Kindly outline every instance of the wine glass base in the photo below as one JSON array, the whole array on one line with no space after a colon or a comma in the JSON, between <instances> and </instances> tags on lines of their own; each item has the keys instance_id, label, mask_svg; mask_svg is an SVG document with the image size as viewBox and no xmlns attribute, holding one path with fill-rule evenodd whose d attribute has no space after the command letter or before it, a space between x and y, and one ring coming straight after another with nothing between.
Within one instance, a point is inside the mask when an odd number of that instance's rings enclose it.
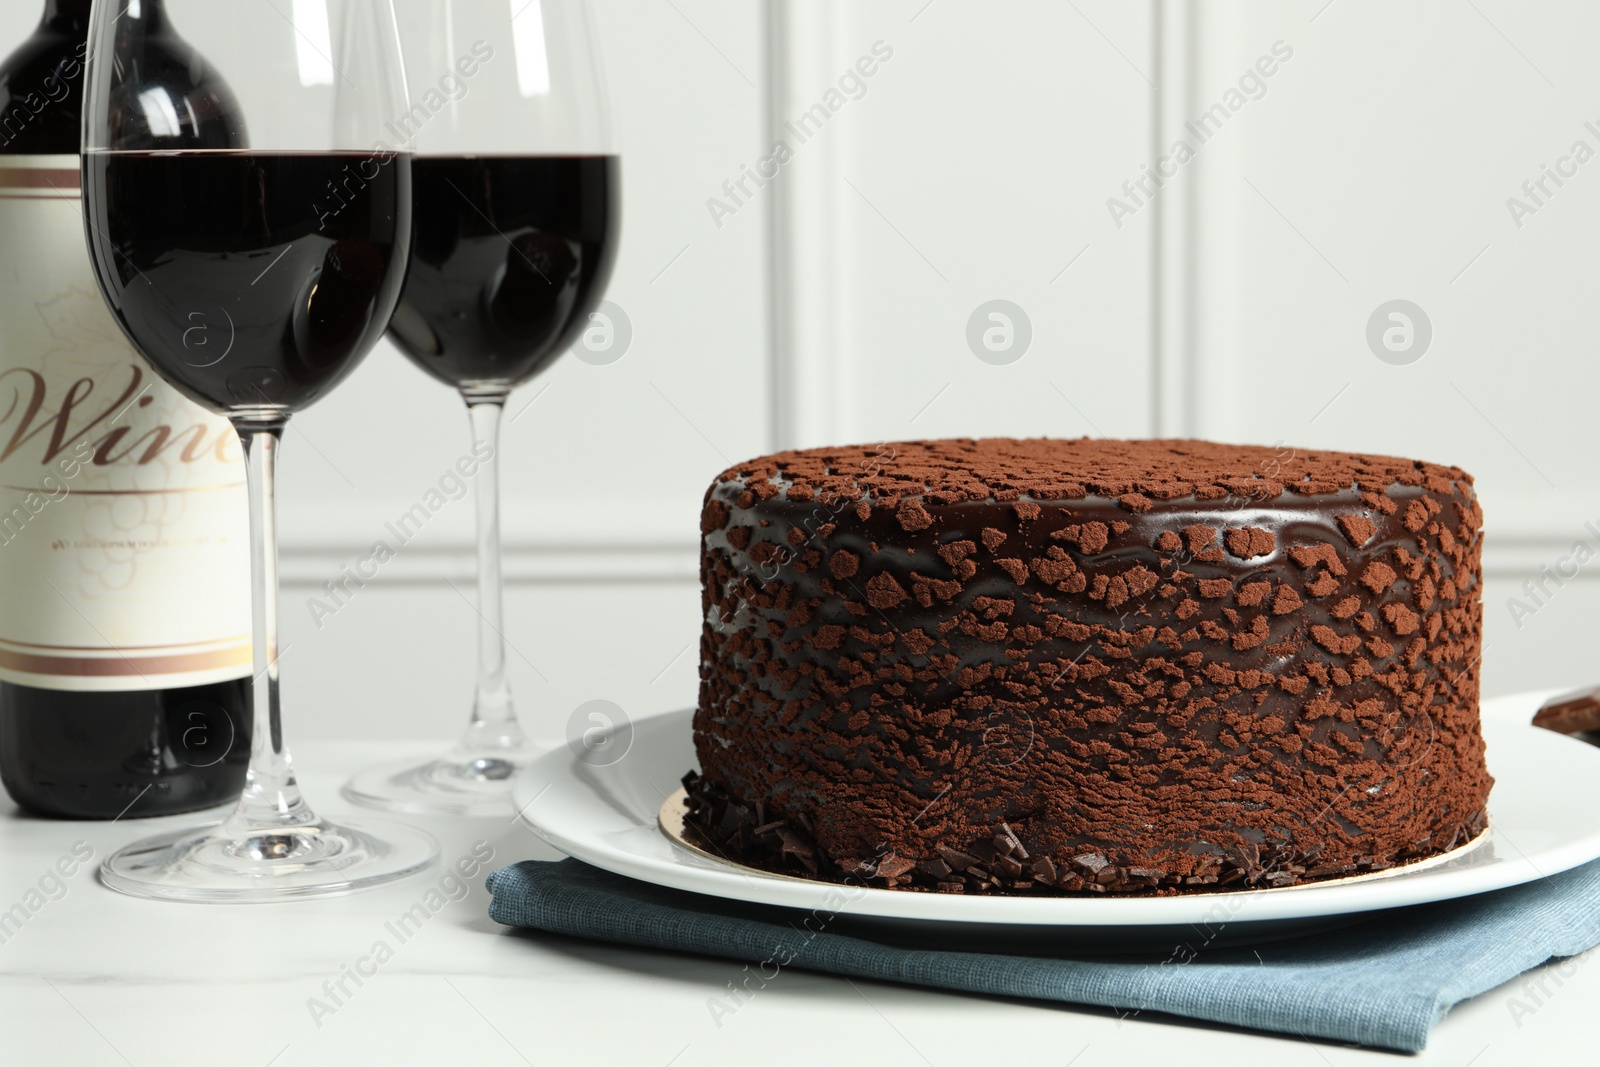
<instances>
[{"instance_id":1,"label":"wine glass base","mask_svg":"<svg viewBox=\"0 0 1600 1067\"><path fill-rule=\"evenodd\" d=\"M140 840L114 853L101 865L100 878L105 885L120 892L144 898L217 903L260 903L344 894L401 879L429 867L439 853L433 837L412 827L389 822L334 823L319 821L308 825L235 837L222 832L222 824L181 830Z\"/></svg>"},{"instance_id":2,"label":"wine glass base","mask_svg":"<svg viewBox=\"0 0 1600 1067\"><path fill-rule=\"evenodd\" d=\"M367 807L409 814L462 816L508 816L512 813L511 787L516 775L531 762L532 755L519 752L490 756L476 756L457 752L445 757L420 762L414 758L373 766L358 773L342 787L341 794L350 802Z\"/></svg>"}]
</instances>

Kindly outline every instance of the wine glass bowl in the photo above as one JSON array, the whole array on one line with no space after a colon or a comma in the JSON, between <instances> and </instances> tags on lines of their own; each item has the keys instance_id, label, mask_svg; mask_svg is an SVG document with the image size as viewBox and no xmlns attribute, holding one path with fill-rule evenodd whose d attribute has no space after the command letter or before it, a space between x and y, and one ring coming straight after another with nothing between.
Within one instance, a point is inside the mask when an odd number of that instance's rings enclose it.
<instances>
[{"instance_id":1,"label":"wine glass bowl","mask_svg":"<svg viewBox=\"0 0 1600 1067\"><path fill-rule=\"evenodd\" d=\"M479 660L475 699L467 728L454 748L435 759L399 761L361 771L342 790L354 802L383 809L427 814L494 815L510 811L510 779L535 756L517 719L507 676L502 604L498 469L499 430L503 406L513 388L540 373L567 350L585 328L609 281L620 231L620 171L588 0L531 0L522 4L452 3L408 6L401 23L409 79L424 92L421 105L390 131L404 133L414 153L414 252L389 336L419 368L458 391L468 407L475 455L486 456L477 478Z\"/></svg>"},{"instance_id":2,"label":"wine glass bowl","mask_svg":"<svg viewBox=\"0 0 1600 1067\"><path fill-rule=\"evenodd\" d=\"M450 387L516 386L540 373L574 342L608 281L614 259L619 170L614 157L570 156L419 157L415 162L415 240L403 299L390 325L390 336L413 363Z\"/></svg>"},{"instance_id":3,"label":"wine glass bowl","mask_svg":"<svg viewBox=\"0 0 1600 1067\"><path fill-rule=\"evenodd\" d=\"M98 153L85 156L91 240L107 273L101 280L120 326L167 380L197 402L216 410L299 411L347 377L381 336L399 294L409 232L409 162L376 154L259 153L239 150L191 153ZM348 203L334 200L329 191L351 172L363 177Z\"/></svg>"},{"instance_id":4,"label":"wine glass bowl","mask_svg":"<svg viewBox=\"0 0 1600 1067\"><path fill-rule=\"evenodd\" d=\"M302 796L282 730L279 693L275 468L288 419L344 380L382 335L399 295L411 242L411 155L384 141L383 123L409 106L392 0L307 0L286 13L259 0L96 0L91 23L83 150L85 233L101 292L122 330L152 368L179 391L231 419L243 449L250 496L253 603L253 731L250 767L238 805L221 824L174 831L134 843L105 860L100 877L112 888L145 897L212 902L272 901L347 892L414 874L432 862L438 849L429 835L405 825L332 822L318 815Z\"/></svg>"}]
</instances>

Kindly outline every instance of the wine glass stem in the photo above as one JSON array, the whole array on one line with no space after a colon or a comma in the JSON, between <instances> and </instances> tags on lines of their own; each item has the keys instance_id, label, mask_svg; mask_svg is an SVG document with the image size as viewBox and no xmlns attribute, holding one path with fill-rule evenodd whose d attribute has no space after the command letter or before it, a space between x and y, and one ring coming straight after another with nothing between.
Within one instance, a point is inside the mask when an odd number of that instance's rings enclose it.
<instances>
[{"instance_id":1,"label":"wine glass stem","mask_svg":"<svg viewBox=\"0 0 1600 1067\"><path fill-rule=\"evenodd\" d=\"M525 740L516 716L506 669L506 646L503 629L502 551L500 526L499 441L502 416L509 390L505 387L463 388L472 428L474 457L480 462L476 479L479 654L475 701L471 721L461 743L474 755L488 755L521 749Z\"/></svg>"},{"instance_id":2,"label":"wine glass stem","mask_svg":"<svg viewBox=\"0 0 1600 1067\"><path fill-rule=\"evenodd\" d=\"M277 537L275 515L275 465L286 421L281 417L256 420L241 416L234 419L246 461L251 525L253 636L253 730L251 758L245 788L235 809L225 825L225 831L238 837L313 823L317 817L304 800L296 782L292 759L283 739L279 702Z\"/></svg>"}]
</instances>

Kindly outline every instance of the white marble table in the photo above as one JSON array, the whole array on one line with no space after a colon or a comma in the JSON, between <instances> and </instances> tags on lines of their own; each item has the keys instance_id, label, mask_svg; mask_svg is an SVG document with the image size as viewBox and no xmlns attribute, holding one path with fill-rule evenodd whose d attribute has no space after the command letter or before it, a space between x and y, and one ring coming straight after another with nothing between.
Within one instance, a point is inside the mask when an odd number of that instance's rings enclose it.
<instances>
[{"instance_id":1,"label":"white marble table","mask_svg":"<svg viewBox=\"0 0 1600 1067\"><path fill-rule=\"evenodd\" d=\"M122 897L102 887L87 863L21 925L0 930L0 1065L202 1065L507 1064L788 1064L845 1063L963 1065L995 1061L1053 1064L1276 1061L1297 1064L1394 1063L1393 1054L1249 1033L1148 1014L1125 1019L1110 1011L994 1000L786 971L734 1014L715 1019L707 1003L740 974L740 964L512 933L488 920L481 875L402 943L387 925L442 885L443 867L386 889L323 901L241 907L157 903ZM1589 955L1561 969L1544 968L1460 1008L1437 1029L1420 1062L1457 1065L1596 1062L1600 972ZM172 820L63 824L24 819L11 812L0 817L0 912L24 900L60 857L92 848L96 859ZM492 846L495 866L554 853L508 819L420 821L439 837L445 864ZM335 790L347 771L372 759L427 751L425 744L319 743L298 752L310 798L329 813L349 811ZM358 983L347 974L382 940L394 954Z\"/></svg>"}]
</instances>

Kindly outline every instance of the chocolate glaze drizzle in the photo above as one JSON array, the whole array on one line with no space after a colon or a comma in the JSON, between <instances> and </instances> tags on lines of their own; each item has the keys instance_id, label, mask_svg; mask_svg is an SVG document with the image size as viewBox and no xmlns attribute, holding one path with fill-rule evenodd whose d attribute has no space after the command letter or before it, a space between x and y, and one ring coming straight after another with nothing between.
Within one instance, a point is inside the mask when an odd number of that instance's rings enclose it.
<instances>
[{"instance_id":1,"label":"chocolate glaze drizzle","mask_svg":"<svg viewBox=\"0 0 1600 1067\"><path fill-rule=\"evenodd\" d=\"M1281 885L1387 867L1451 848L1481 831L1489 779L1477 720L1481 515L1467 474L1455 468L1381 457L1169 441L997 441L914 442L778 454L725 471L708 492L703 517L702 686L695 728L702 775L689 777L689 825L742 861L822 878L945 892L1152 892Z\"/></svg>"}]
</instances>

